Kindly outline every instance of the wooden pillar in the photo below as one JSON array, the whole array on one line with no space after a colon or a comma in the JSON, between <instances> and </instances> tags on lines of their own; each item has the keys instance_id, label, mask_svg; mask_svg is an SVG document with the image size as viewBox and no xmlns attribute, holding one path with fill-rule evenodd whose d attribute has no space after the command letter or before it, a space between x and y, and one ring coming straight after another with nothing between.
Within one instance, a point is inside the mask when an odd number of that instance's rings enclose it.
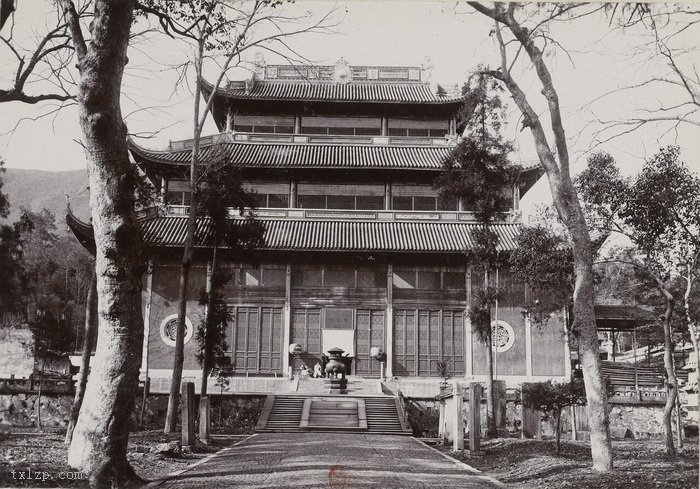
<instances>
[{"instance_id":1,"label":"wooden pillar","mask_svg":"<svg viewBox=\"0 0 700 489\"><path fill-rule=\"evenodd\" d=\"M210 399L208 396L200 397L199 408L199 439L204 443L208 444L210 440Z\"/></svg>"},{"instance_id":2,"label":"wooden pillar","mask_svg":"<svg viewBox=\"0 0 700 489\"><path fill-rule=\"evenodd\" d=\"M152 297L153 269L154 265L152 260L149 260L147 265L146 290L144 308L144 334L142 352L142 357L141 370L145 375L147 380L148 374L149 345L150 331L150 320Z\"/></svg>"},{"instance_id":3,"label":"wooden pillar","mask_svg":"<svg viewBox=\"0 0 700 489\"><path fill-rule=\"evenodd\" d=\"M391 210L392 208L392 185L390 180L387 180L385 184L385 190L384 209L387 210Z\"/></svg>"},{"instance_id":4,"label":"wooden pillar","mask_svg":"<svg viewBox=\"0 0 700 489\"><path fill-rule=\"evenodd\" d=\"M634 369L635 387L635 391L637 398L637 400L641 402L642 398L641 393L639 389L638 375L637 364L637 349L636 330L636 326L633 326L632 334L633 344L633 353Z\"/></svg>"},{"instance_id":5,"label":"wooden pillar","mask_svg":"<svg viewBox=\"0 0 700 489\"><path fill-rule=\"evenodd\" d=\"M472 275L471 277L472 270L471 265L469 265L465 274L466 300L467 305L464 316L464 336L465 368L465 378L470 379L473 375L473 363L472 358L473 350L473 341L471 323L469 315L469 310L471 306L471 283Z\"/></svg>"},{"instance_id":6,"label":"wooden pillar","mask_svg":"<svg viewBox=\"0 0 700 489\"><path fill-rule=\"evenodd\" d=\"M193 382L184 382L181 387L182 419L182 447L192 447L196 444L195 435L195 427L194 423L195 417L195 387Z\"/></svg>"},{"instance_id":7,"label":"wooden pillar","mask_svg":"<svg viewBox=\"0 0 700 489\"><path fill-rule=\"evenodd\" d=\"M292 273L291 264L287 264L286 268L285 287L285 300L283 314L283 322L282 367L283 375L286 375L289 370L290 364L289 346L291 342L291 281Z\"/></svg>"},{"instance_id":8,"label":"wooden pillar","mask_svg":"<svg viewBox=\"0 0 700 489\"><path fill-rule=\"evenodd\" d=\"M297 135L301 134L301 127L302 119L300 115L295 115L294 118L294 134Z\"/></svg>"},{"instance_id":9,"label":"wooden pillar","mask_svg":"<svg viewBox=\"0 0 700 489\"><path fill-rule=\"evenodd\" d=\"M290 180L289 203L289 208L296 208L297 206L297 183L294 177L293 176Z\"/></svg>"},{"instance_id":10,"label":"wooden pillar","mask_svg":"<svg viewBox=\"0 0 700 489\"><path fill-rule=\"evenodd\" d=\"M381 123L381 136L387 136L389 135L388 126L388 117L386 114L382 114Z\"/></svg>"},{"instance_id":11,"label":"wooden pillar","mask_svg":"<svg viewBox=\"0 0 700 489\"><path fill-rule=\"evenodd\" d=\"M387 268L386 299L386 305L385 312L386 316L385 320L386 328L386 377L390 379L393 377L393 337L394 333L393 310L393 268L392 264L388 264Z\"/></svg>"},{"instance_id":12,"label":"wooden pillar","mask_svg":"<svg viewBox=\"0 0 700 489\"><path fill-rule=\"evenodd\" d=\"M525 348L526 370L526 376L532 376L533 367L532 358L532 331L530 315L529 312L525 317Z\"/></svg>"},{"instance_id":13,"label":"wooden pillar","mask_svg":"<svg viewBox=\"0 0 700 489\"><path fill-rule=\"evenodd\" d=\"M472 382L470 385L470 410L469 433L469 450L472 452L479 452L481 448L480 445L481 429L480 414L482 391L482 386L478 383Z\"/></svg>"},{"instance_id":14,"label":"wooden pillar","mask_svg":"<svg viewBox=\"0 0 700 489\"><path fill-rule=\"evenodd\" d=\"M453 431L453 451L460 451L464 450L464 429L463 406L463 394L462 389L458 382L454 378L453 383L453 395L454 399L453 406L454 406L453 413L454 418L452 423Z\"/></svg>"},{"instance_id":15,"label":"wooden pillar","mask_svg":"<svg viewBox=\"0 0 700 489\"><path fill-rule=\"evenodd\" d=\"M446 425L446 403L444 399L439 401L439 417L438 436L439 440L443 443L447 440Z\"/></svg>"}]
</instances>

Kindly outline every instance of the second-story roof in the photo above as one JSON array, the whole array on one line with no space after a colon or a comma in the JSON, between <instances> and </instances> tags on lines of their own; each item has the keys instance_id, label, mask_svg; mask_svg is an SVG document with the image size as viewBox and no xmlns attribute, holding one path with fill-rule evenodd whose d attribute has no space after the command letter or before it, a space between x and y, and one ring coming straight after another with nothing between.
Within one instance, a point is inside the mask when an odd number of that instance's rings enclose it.
<instances>
[{"instance_id":1,"label":"second-story roof","mask_svg":"<svg viewBox=\"0 0 700 489\"><path fill-rule=\"evenodd\" d=\"M290 169L313 168L362 169L393 169L440 170L452 147L444 144L440 146L427 145L421 146L414 145L410 146L368 144L318 143L270 142L247 142L231 141L218 143L212 141L201 147L200 157L203 162L218 157L225 157L233 164L246 168L285 168ZM130 142L130 148L135 158L140 162L180 166L190 165L191 149L163 151L148 150Z\"/></svg>"}]
</instances>

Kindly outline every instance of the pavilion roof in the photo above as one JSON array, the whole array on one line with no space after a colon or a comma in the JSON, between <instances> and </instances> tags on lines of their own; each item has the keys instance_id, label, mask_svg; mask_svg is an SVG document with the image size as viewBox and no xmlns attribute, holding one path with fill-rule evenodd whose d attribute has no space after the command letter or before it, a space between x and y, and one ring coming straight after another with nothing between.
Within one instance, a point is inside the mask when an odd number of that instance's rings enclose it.
<instances>
[{"instance_id":1,"label":"pavilion roof","mask_svg":"<svg viewBox=\"0 0 700 489\"><path fill-rule=\"evenodd\" d=\"M336 144L332 143L318 144L263 142L226 142L205 145L201 148L200 159L204 161L219 156L224 156L232 163L241 167L252 168L350 168L358 169L387 168L438 170L443 168L443 162L450 153L451 146L398 146L363 144ZM145 161L175 165L190 165L191 149L171 151L156 151L143 148L131 143L130 148L135 158Z\"/></svg>"},{"instance_id":2,"label":"pavilion roof","mask_svg":"<svg viewBox=\"0 0 700 489\"><path fill-rule=\"evenodd\" d=\"M224 156L233 164L242 168L331 169L378 169L443 170L443 163L453 149L453 145L383 145L367 143L355 144L328 142L314 143L230 141L225 134L206 138L200 148L200 160L205 162L210 159ZM130 150L138 162L162 164L170 166L186 166L190 164L191 150L187 145L183 144L181 149L161 151L143 148L130 141ZM540 169L539 162L527 162L521 165L524 171ZM217 142L222 139L228 142Z\"/></svg>"},{"instance_id":3,"label":"pavilion roof","mask_svg":"<svg viewBox=\"0 0 700 489\"><path fill-rule=\"evenodd\" d=\"M638 326L653 322L657 319L652 312L635 305L613 304L595 304L595 314L597 326L599 330L625 330L632 329Z\"/></svg>"},{"instance_id":4,"label":"pavilion roof","mask_svg":"<svg viewBox=\"0 0 700 489\"><path fill-rule=\"evenodd\" d=\"M265 225L264 250L295 251L412 252L439 253L461 253L471 250L474 244L474 232L481 225L471 222L425 222L282 219L258 218ZM141 219L140 224L144 245L157 248L177 248L183 246L188 216L157 216ZM516 239L521 225L517 223L502 223L493 225L500 238L499 248L503 251L512 250L516 245ZM195 246L200 248L211 247L213 234L210 219L201 216L197 221ZM92 227L69 214L66 221L82 243L92 241ZM231 226L241 223L244 219L231 217Z\"/></svg>"},{"instance_id":5,"label":"pavilion roof","mask_svg":"<svg viewBox=\"0 0 700 489\"><path fill-rule=\"evenodd\" d=\"M329 81L313 81L307 80L279 81L257 80L252 84L244 82L232 82L217 89L217 95L225 98L237 100L265 100L319 102L391 103L404 104L457 104L462 102L463 96L458 93L449 93L443 90L434 90L429 83L415 82L395 83L365 81L340 84ZM203 81L203 90L208 94L214 89L213 84Z\"/></svg>"}]
</instances>

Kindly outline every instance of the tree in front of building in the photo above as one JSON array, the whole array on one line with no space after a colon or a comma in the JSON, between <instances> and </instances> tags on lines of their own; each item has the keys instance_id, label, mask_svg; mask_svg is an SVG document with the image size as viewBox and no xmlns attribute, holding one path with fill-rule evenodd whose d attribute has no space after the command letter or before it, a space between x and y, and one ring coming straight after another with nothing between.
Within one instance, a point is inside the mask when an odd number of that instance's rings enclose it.
<instances>
[{"instance_id":1,"label":"tree in front of building","mask_svg":"<svg viewBox=\"0 0 700 489\"><path fill-rule=\"evenodd\" d=\"M645 279L656 288L665 305L663 315L665 380L667 395L663 418L666 435L666 450L669 455L675 455L672 427L672 415L678 393L678 387L673 358L674 343L673 328L674 311L681 295L674 286L674 281L690 263L697 263L697 257L700 252L700 218L696 210L700 207L700 179L681 161L679 148L671 146L660 150L656 155L645 163L640 173L629 178L622 177L611 155L601 153L595 154L589 158L587 169L582 172L576 182L595 226L621 234L627 238L632 245L611 259L637 268ZM692 340L697 343L697 336Z\"/></svg>"},{"instance_id":2,"label":"tree in front of building","mask_svg":"<svg viewBox=\"0 0 700 489\"><path fill-rule=\"evenodd\" d=\"M140 242L134 194L138 184L138 174L128 158L127 129L122 116L120 102L122 81L133 18L134 4L132 0L94 0L88 41L74 1L62 0L57 4L67 24L79 74L77 100L88 171L90 192L90 204L96 251L95 264L98 301L98 340L87 388L68 454L68 465L88 474L92 487L124 486L131 482L140 480L127 460L130 418L137 389L143 339L143 322L141 304L141 278L145 268Z\"/></svg>"},{"instance_id":3,"label":"tree in front of building","mask_svg":"<svg viewBox=\"0 0 700 489\"><path fill-rule=\"evenodd\" d=\"M471 77L462 89L466 99L461 111L461 123L464 127L463 136L444 163L445 170L437 182L442 198L459 198L466 209L472 211L481 226L473 232L474 245L469 253L469 260L473 270L480 272L485 279L482 284L472 282L472 301L469 314L474 334L485 347L487 364L487 422L489 436L496 436L493 347L492 328L493 309L497 306L499 295L496 270L503 264L503 256L498 252L499 236L493 229L493 223L504 216L511 202L508 191L516 180L519 168L507 159L513 147L500 135L504 117L504 106L499 95L500 87L490 78L477 74Z\"/></svg>"},{"instance_id":4,"label":"tree in front of building","mask_svg":"<svg viewBox=\"0 0 700 489\"><path fill-rule=\"evenodd\" d=\"M580 361L582 365L586 386L593 469L602 472L612 471L612 448L610 439L608 403L600 368L599 348L594 308L595 293L591 239L585 217L571 179L569 149L558 93L544 52L545 46L558 46L557 42L552 42L548 30L550 22L566 18L577 6L572 4L530 5L498 2L491 6L476 2L467 2L471 7L494 22L491 33L496 43L500 58L497 69L484 69L484 73L503 82L521 113L523 127L530 130L540 162L547 175L554 205L571 238L576 278L573 297L573 329L579 332ZM541 114L516 78L515 73L532 72L537 75L537 94L543 96L551 125L550 135L545 131ZM504 39L504 33L511 36Z\"/></svg>"},{"instance_id":5,"label":"tree in front of building","mask_svg":"<svg viewBox=\"0 0 700 489\"><path fill-rule=\"evenodd\" d=\"M526 307L530 320L540 327L545 327L552 313L564 312L566 327L570 331L570 318L573 301L573 294L575 281L572 248L565 238L550 226L537 225L530 227L523 227L516 239L516 248L510 253L509 263L515 280L527 285L530 289L529 300Z\"/></svg>"},{"instance_id":6,"label":"tree in front of building","mask_svg":"<svg viewBox=\"0 0 700 489\"><path fill-rule=\"evenodd\" d=\"M193 114L193 137L189 171L190 189L190 208L196 210L200 196L200 177L206 172L200 153L200 139L219 87L230 69L240 63L243 54L257 45L271 52L290 51L287 42L290 37L305 33L328 31L328 14L310 23L304 22L308 16L293 16L278 12L282 2L261 0L228 2L223 0L183 3L164 0L142 0L136 4L139 10L158 19L161 27L167 35L178 37L191 45L194 50L193 61L195 76ZM176 431L178 403L184 358L184 340L187 306L187 293L195 239L196 212L189 212L185 235L178 294L178 319L169 399L164 430L168 434ZM216 64L217 70L211 93L205 94L202 89L203 76L206 61L217 56L222 61Z\"/></svg>"},{"instance_id":7,"label":"tree in front of building","mask_svg":"<svg viewBox=\"0 0 700 489\"><path fill-rule=\"evenodd\" d=\"M553 382L550 380L544 382L532 383L524 383L521 388L523 406L527 408L539 411L549 416L553 416L555 421L556 449L557 454L561 453L561 418L563 410L567 407L586 404L586 395L584 382L579 379L571 379L567 382Z\"/></svg>"},{"instance_id":8,"label":"tree in front of building","mask_svg":"<svg viewBox=\"0 0 700 489\"><path fill-rule=\"evenodd\" d=\"M197 214L208 219L211 225L212 235L211 239L212 253L207 288L202 294L199 303L205 307L205 312L196 335L198 346L197 359L202 368L201 388L200 393L202 397L207 395L209 374L213 371L217 371L226 366L230 360L226 355L226 328L229 317L228 307L222 290L231 277L230 268L220 267L220 252L230 261L235 259L243 251L249 252L264 245L263 239L264 227L261 222L252 217L242 220L232 221L229 217L229 209L236 209L241 213L255 205L255 195L247 191L243 186L239 169L232 164L225 156L213 159L206 171L202 172L200 184L200 198L197 204Z\"/></svg>"}]
</instances>

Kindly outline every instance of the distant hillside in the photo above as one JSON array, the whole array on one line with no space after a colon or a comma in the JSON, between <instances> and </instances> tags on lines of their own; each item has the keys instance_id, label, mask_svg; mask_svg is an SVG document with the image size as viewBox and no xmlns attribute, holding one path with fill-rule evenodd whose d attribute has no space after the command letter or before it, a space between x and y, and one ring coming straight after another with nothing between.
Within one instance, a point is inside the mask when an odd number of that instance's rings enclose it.
<instances>
[{"instance_id":1,"label":"distant hillside","mask_svg":"<svg viewBox=\"0 0 700 489\"><path fill-rule=\"evenodd\" d=\"M21 206L34 211L39 211L43 208L50 210L56 217L56 221L59 233L67 232L65 221L66 202L65 195L70 195L71 207L76 215L86 221L89 217L89 196L87 174L85 170L65 171L47 171L7 168L5 173L0 176L4 182L3 192L7 194L11 205L9 222L14 222L19 218Z\"/></svg>"}]
</instances>

